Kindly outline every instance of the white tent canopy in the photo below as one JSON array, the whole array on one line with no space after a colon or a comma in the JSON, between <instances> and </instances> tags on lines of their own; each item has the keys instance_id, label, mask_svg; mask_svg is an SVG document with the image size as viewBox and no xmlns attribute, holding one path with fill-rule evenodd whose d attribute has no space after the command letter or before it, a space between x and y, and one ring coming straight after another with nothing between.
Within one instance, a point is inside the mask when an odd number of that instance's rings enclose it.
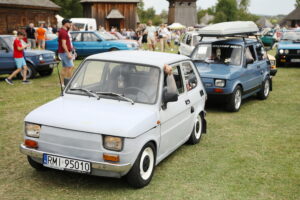
<instances>
[{"instance_id":1,"label":"white tent canopy","mask_svg":"<svg viewBox=\"0 0 300 200\"><path fill-rule=\"evenodd\" d=\"M186 28L185 26L179 23L174 23L168 26L169 28L174 30L178 30Z\"/></svg>"}]
</instances>

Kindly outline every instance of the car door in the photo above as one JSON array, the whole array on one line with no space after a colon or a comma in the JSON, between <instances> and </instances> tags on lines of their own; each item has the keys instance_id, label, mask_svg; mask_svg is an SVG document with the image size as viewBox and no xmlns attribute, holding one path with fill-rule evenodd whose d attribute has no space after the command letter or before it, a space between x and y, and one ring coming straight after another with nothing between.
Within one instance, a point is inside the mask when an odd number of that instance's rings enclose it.
<instances>
[{"instance_id":1,"label":"car door","mask_svg":"<svg viewBox=\"0 0 300 200\"><path fill-rule=\"evenodd\" d=\"M83 38L83 53L86 57L87 56L103 52L103 45L101 44L102 40L96 34L92 32L86 32L81 34L83 34L82 40Z\"/></svg>"},{"instance_id":2,"label":"car door","mask_svg":"<svg viewBox=\"0 0 300 200\"><path fill-rule=\"evenodd\" d=\"M269 66L267 62L267 54L264 48L261 44L257 44L256 47L256 51L258 62L258 72L257 72L260 77L259 81L260 85L264 80L265 76L264 78L265 73L269 70L268 68Z\"/></svg>"},{"instance_id":3,"label":"car door","mask_svg":"<svg viewBox=\"0 0 300 200\"><path fill-rule=\"evenodd\" d=\"M161 132L161 141L158 155L164 157L170 153L183 143L187 133L187 129L190 129L190 121L189 123L190 116L190 112L189 105L187 102L188 98L184 84L183 79L180 62L172 66L173 70L173 76L175 80L179 96L178 97L178 101L174 102L167 103L167 108L160 110Z\"/></svg>"},{"instance_id":4,"label":"car door","mask_svg":"<svg viewBox=\"0 0 300 200\"><path fill-rule=\"evenodd\" d=\"M188 61L186 61L181 63L181 65L184 77L184 81L188 99L186 101L189 111L189 124L187 129L186 130L188 134L187 137L189 136L189 133L191 133L193 129L195 116L198 115L200 110L202 110L200 106L205 104L205 99L203 98L204 94L204 87L203 89L200 83L200 81L201 81L199 76L196 72L195 66L194 66L192 62Z\"/></svg>"},{"instance_id":5,"label":"car door","mask_svg":"<svg viewBox=\"0 0 300 200\"><path fill-rule=\"evenodd\" d=\"M13 52L1 37L0 40L0 69L2 73L9 73L15 69L16 68L15 63L13 56Z\"/></svg>"},{"instance_id":6,"label":"car door","mask_svg":"<svg viewBox=\"0 0 300 200\"><path fill-rule=\"evenodd\" d=\"M245 56L244 54L245 59L245 64L244 73L242 77L242 83L244 88L244 92L250 91L258 87L260 83L260 75L257 73L260 71L258 71L260 67L258 62L254 46L252 45L250 45L245 47ZM247 64L246 62L247 60L251 60L254 62Z\"/></svg>"}]
</instances>

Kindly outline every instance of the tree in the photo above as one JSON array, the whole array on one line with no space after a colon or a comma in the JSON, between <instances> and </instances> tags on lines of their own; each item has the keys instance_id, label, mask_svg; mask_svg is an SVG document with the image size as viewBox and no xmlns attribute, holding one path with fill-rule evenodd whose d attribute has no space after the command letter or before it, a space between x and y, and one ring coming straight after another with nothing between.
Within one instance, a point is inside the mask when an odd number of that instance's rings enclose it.
<instances>
[{"instance_id":1,"label":"tree","mask_svg":"<svg viewBox=\"0 0 300 200\"><path fill-rule=\"evenodd\" d=\"M214 22L216 23L230 21L234 21L238 19L238 8L236 0L218 0L216 7L216 11L215 18Z\"/></svg>"},{"instance_id":2,"label":"tree","mask_svg":"<svg viewBox=\"0 0 300 200\"><path fill-rule=\"evenodd\" d=\"M80 17L84 16L83 15L83 10L82 6L80 2L80 0L51 0L62 8L61 9L58 14L65 18Z\"/></svg>"},{"instance_id":3,"label":"tree","mask_svg":"<svg viewBox=\"0 0 300 200\"><path fill-rule=\"evenodd\" d=\"M295 5L296 8L300 7L300 0L296 0Z\"/></svg>"}]
</instances>

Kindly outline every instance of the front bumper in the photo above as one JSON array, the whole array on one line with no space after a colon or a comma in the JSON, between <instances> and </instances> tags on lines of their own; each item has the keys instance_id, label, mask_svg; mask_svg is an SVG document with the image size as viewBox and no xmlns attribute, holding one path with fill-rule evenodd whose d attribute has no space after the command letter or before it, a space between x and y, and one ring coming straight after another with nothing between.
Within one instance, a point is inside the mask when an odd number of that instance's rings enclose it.
<instances>
[{"instance_id":1,"label":"front bumper","mask_svg":"<svg viewBox=\"0 0 300 200\"><path fill-rule=\"evenodd\" d=\"M39 63L37 64L37 68L38 70L47 69L51 68L52 69L56 67L59 63L58 61L52 61L54 62Z\"/></svg>"},{"instance_id":2,"label":"front bumper","mask_svg":"<svg viewBox=\"0 0 300 200\"><path fill-rule=\"evenodd\" d=\"M130 170L132 166L130 163L126 164L116 164L100 162L96 162L88 160L85 160L77 158L70 158L84 161L92 163L91 164L92 171L91 174L94 175L104 176L115 177L120 177L125 174ZM36 150L37 149L27 148L24 144L20 144L20 152L35 159L40 161L41 165L42 164L43 154L47 153L48 152L44 152ZM56 154L56 155L57 156L65 157L66 156ZM104 173L106 172L113 172L111 173ZM50 153L48 154L55 155L55 154L54 154ZM98 171L102 171L102 173L100 172Z\"/></svg>"}]
</instances>

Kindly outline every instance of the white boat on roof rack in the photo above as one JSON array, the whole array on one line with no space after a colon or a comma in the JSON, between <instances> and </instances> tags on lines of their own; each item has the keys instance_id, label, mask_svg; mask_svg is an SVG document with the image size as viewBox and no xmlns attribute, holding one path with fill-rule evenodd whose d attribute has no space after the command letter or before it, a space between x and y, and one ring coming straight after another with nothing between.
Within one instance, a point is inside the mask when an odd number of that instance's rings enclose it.
<instances>
[{"instance_id":1,"label":"white boat on roof rack","mask_svg":"<svg viewBox=\"0 0 300 200\"><path fill-rule=\"evenodd\" d=\"M234 21L232 22L226 22L210 25L199 30L198 31L199 35L203 37L223 37L230 36L253 35L257 34L259 30L257 26L254 22L250 21Z\"/></svg>"}]
</instances>

